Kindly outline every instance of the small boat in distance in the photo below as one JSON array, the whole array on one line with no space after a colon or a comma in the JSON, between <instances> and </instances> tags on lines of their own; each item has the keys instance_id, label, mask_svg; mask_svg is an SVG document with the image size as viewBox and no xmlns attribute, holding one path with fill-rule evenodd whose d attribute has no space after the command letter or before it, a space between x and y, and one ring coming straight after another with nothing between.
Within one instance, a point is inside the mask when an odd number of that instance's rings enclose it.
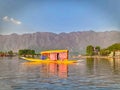
<instances>
[{"instance_id":1,"label":"small boat in distance","mask_svg":"<svg viewBox=\"0 0 120 90\"><path fill-rule=\"evenodd\" d=\"M68 55L69 51L67 50L47 50L49 51L45 51L41 52L41 59L32 58L22 57L21 58L26 60L35 62L46 63L58 63L58 64L60 63L69 64L78 62L75 60L68 60Z\"/></svg>"}]
</instances>

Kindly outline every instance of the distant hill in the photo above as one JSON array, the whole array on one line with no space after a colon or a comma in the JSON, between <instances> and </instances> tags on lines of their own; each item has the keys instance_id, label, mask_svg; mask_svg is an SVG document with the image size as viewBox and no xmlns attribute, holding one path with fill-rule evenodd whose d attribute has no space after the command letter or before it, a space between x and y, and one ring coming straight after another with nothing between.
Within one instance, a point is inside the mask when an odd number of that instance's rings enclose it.
<instances>
[{"instance_id":1,"label":"distant hill","mask_svg":"<svg viewBox=\"0 0 120 90\"><path fill-rule=\"evenodd\" d=\"M55 49L69 49L71 53L72 52L81 52L81 53L85 52L85 49L87 45L99 46L103 48L105 48L115 43L116 43L120 42L120 32L118 31L110 31L102 32L86 31L82 31L84 32L79 32L63 33L58 34L47 32L39 32L28 34L24 34L20 35L13 33L15 34L7 35L0 35L0 50L8 51L9 50L18 51L20 49L26 49L24 48L34 49L38 52L42 50Z\"/></svg>"}]
</instances>

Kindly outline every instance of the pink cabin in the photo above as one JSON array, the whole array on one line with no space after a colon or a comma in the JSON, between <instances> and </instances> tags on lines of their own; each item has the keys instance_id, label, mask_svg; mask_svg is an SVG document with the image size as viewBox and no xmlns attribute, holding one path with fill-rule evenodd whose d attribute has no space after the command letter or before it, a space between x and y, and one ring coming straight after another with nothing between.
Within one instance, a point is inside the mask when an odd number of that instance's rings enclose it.
<instances>
[{"instance_id":1,"label":"pink cabin","mask_svg":"<svg viewBox=\"0 0 120 90\"><path fill-rule=\"evenodd\" d=\"M68 52L70 51L66 50L48 50L50 51L45 51L41 52L41 55L48 59L49 60L68 60Z\"/></svg>"}]
</instances>

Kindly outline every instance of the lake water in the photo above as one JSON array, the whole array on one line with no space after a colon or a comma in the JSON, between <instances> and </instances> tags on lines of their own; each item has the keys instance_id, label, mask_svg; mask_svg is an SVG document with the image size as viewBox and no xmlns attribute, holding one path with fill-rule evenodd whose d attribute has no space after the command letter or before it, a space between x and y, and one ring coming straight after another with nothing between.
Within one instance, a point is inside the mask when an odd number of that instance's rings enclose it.
<instances>
[{"instance_id":1,"label":"lake water","mask_svg":"<svg viewBox=\"0 0 120 90\"><path fill-rule=\"evenodd\" d=\"M5 57L7 58L0 58L0 90L120 90L120 59L113 59L109 60L105 59L83 59L79 60L79 63L75 64L68 65L64 64L52 64L54 63L48 64L44 64L29 62L23 60L16 57L11 58Z\"/></svg>"}]
</instances>

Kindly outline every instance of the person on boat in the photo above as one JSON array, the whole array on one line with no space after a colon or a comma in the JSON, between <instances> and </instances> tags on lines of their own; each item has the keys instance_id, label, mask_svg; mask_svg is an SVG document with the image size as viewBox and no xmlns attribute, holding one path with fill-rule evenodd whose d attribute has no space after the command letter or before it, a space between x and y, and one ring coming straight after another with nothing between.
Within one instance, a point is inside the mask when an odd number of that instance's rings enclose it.
<instances>
[{"instance_id":1,"label":"person on boat","mask_svg":"<svg viewBox=\"0 0 120 90\"><path fill-rule=\"evenodd\" d=\"M44 60L48 57L45 56L41 56L41 59Z\"/></svg>"}]
</instances>

